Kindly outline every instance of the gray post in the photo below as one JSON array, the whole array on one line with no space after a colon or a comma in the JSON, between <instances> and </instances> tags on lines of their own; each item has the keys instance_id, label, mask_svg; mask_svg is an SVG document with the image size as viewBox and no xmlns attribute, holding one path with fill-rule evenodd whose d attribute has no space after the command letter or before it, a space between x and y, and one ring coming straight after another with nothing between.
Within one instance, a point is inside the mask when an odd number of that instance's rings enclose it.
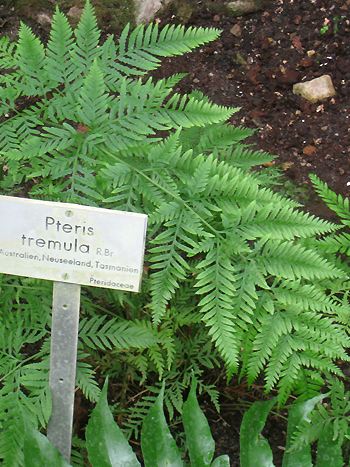
<instances>
[{"instance_id":1,"label":"gray post","mask_svg":"<svg viewBox=\"0 0 350 467\"><path fill-rule=\"evenodd\" d=\"M49 381L52 397L52 414L48 426L47 435L50 440L69 463L70 459L73 417L77 351L80 299L80 285L58 282L54 282L53 295L52 323L51 342L50 371Z\"/></svg>"}]
</instances>

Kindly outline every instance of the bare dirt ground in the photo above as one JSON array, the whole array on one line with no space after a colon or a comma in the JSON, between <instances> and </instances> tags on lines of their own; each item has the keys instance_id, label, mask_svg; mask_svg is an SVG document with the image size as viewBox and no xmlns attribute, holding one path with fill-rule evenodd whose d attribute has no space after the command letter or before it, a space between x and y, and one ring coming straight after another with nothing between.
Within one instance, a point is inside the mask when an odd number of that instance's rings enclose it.
<instances>
[{"instance_id":1,"label":"bare dirt ground","mask_svg":"<svg viewBox=\"0 0 350 467\"><path fill-rule=\"evenodd\" d=\"M232 124L241 124L257 129L254 141L258 147L277 156L276 165L283 169L287 177L300 186L309 184L308 173L313 172L326 181L338 193L349 196L350 188L350 0L276 0L264 11L236 18L226 14L215 14L209 9L198 10L189 17L188 24L198 26L213 26L222 29L221 38L214 43L185 57L169 59L161 70L162 76L181 71L188 71L188 76L182 83L181 90L188 92L194 89L200 89L217 103L240 107L241 111L232 118ZM336 90L336 96L313 104L292 93L293 84L313 79L325 74L330 75ZM321 215L328 213L311 195L306 204L309 209ZM170 11L168 17L161 18L162 22L182 22Z\"/></svg>"}]
</instances>

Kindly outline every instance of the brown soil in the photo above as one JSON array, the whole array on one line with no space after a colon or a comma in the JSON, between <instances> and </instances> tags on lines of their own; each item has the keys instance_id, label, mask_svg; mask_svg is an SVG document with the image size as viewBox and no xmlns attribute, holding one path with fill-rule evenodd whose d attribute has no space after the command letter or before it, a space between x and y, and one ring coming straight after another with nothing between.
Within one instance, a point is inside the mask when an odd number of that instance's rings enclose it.
<instances>
[{"instance_id":1,"label":"brown soil","mask_svg":"<svg viewBox=\"0 0 350 467\"><path fill-rule=\"evenodd\" d=\"M264 11L237 18L224 13L219 14L206 7L188 10L188 25L215 27L222 29L221 39L187 56L165 60L165 65L157 75L159 77L185 71L189 74L182 82L180 90L186 93L198 88L218 103L242 108L231 120L233 124L249 126L258 130L252 140L259 148L276 155L276 165L283 169L286 176L298 185L305 186L309 184L308 173L314 172L327 182L336 192L349 195L350 183L350 0L277 0ZM218 454L230 454L233 466L238 466L239 438L239 427L243 410L235 410L240 397L238 385L234 391L231 386L222 390L223 411L219 415L208 406L207 411L218 447ZM292 93L293 84L318 77L325 74L331 75L337 95L320 103L312 104ZM38 22L38 15L19 16L13 6L13 1L0 1L0 32L15 37L20 18L33 27L34 31L45 39L49 25L44 17ZM274 449L275 465L281 465L282 447L285 443L285 422L275 416L269 424L265 433ZM310 195L306 203L307 208L321 215L328 213L322 205ZM160 18L161 25L167 22L180 22L180 18L171 12ZM104 24L104 30L110 32L110 24Z\"/></svg>"},{"instance_id":2,"label":"brown soil","mask_svg":"<svg viewBox=\"0 0 350 467\"><path fill-rule=\"evenodd\" d=\"M314 172L338 192L348 196L350 189L350 0L276 0L264 11L236 18L226 14L213 14L209 8L195 11L189 19L189 25L215 27L222 29L221 39L187 56L167 60L166 66L161 69L162 76L173 72L188 71L188 76L182 83L181 90L187 92L198 88L218 103L242 108L232 119L232 124L242 124L258 130L253 140L258 147L277 156L276 164L284 170L287 177L300 185L309 183L308 174ZM336 97L313 104L292 93L293 84L325 75L330 75L336 90ZM176 22L177 18L173 16L162 20ZM321 207L311 207L322 215Z\"/></svg>"}]
</instances>

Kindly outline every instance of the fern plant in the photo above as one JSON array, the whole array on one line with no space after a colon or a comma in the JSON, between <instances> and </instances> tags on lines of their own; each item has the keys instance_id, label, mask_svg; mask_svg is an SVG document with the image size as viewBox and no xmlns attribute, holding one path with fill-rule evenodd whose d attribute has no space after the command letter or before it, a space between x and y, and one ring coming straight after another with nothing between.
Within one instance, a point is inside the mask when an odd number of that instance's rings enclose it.
<instances>
[{"instance_id":1,"label":"fern plant","mask_svg":"<svg viewBox=\"0 0 350 467\"><path fill-rule=\"evenodd\" d=\"M116 354L123 367L132 366L139 382L173 374L191 330L195 330L198 342L211 341L217 352L211 362L217 366L218 355L224 363L229 377L239 371L251 382L263 374L267 391L277 387L281 404L302 380L304 393L321 383L325 373L341 374L336 361L347 360L348 337L345 323L349 305L318 282L345 277L344 268L322 255L314 244L307 246L306 241L337 230L338 226L301 212L299 204L267 188L266 177L250 168L273 159L268 154L257 151L243 142L252 131L224 123L237 109L216 105L199 93L181 95L173 90L184 75L180 74L156 81L149 74L161 65L161 58L185 53L218 37L219 30L168 25L160 30L157 25L139 26L133 31L126 27L117 42L112 35L102 42L92 6L87 1L79 25L73 31L66 17L57 9L48 42L45 46L25 24L21 25L17 43L12 43L6 38L0 39L0 161L3 168L0 183L2 193L85 204L148 213L149 225L143 292L131 297L122 292L87 290L83 300L77 383L87 397L96 401L99 390L93 365L105 351L106 359ZM0 457L21 466L19 450L8 435L11 418L19 406L28 406L37 424L44 424L47 418L46 407L39 407L47 386L45 372L36 371L47 366L49 330L49 285L43 282L3 277L2 286L7 292L0 296L4 349L0 362L4 377L1 395L14 401L12 412L3 405L0 414ZM210 351L204 350L195 362L183 367L183 388L188 387L189 378L184 375L192 369L200 376ZM169 405L182 409L175 384L168 394ZM43 296L36 291L36 286L44 289Z\"/></svg>"},{"instance_id":2,"label":"fern plant","mask_svg":"<svg viewBox=\"0 0 350 467\"><path fill-rule=\"evenodd\" d=\"M339 268L343 270L344 275L334 280L325 279L322 283L322 287L330 292L340 306L344 306L344 312L340 315L344 323L348 323L348 317L347 306L349 302L350 278L350 229L350 216L349 199L338 194L331 190L328 185L315 175L311 175L310 178L319 197L324 201L327 206L337 217L339 224L336 231L321 238L308 239L305 244L309 247L316 247L319 253L326 259L333 262Z\"/></svg>"},{"instance_id":3,"label":"fern plant","mask_svg":"<svg viewBox=\"0 0 350 467\"><path fill-rule=\"evenodd\" d=\"M349 447L350 431L349 419L350 407L350 394L346 390L342 381L334 379L330 382L329 391L320 403L314 406L308 417L301 422L291 437L291 453L310 445L318 440L318 456L327 459L332 458L334 465L340 466L344 465L342 450L345 446Z\"/></svg>"},{"instance_id":4,"label":"fern plant","mask_svg":"<svg viewBox=\"0 0 350 467\"><path fill-rule=\"evenodd\" d=\"M327 237L318 243L322 251L327 254L342 254L350 257L350 235L349 231L350 223L350 203L349 198L345 198L331 190L326 183L313 174L310 177L317 193L327 206L331 210L336 214L342 226L343 232L327 236Z\"/></svg>"},{"instance_id":5,"label":"fern plant","mask_svg":"<svg viewBox=\"0 0 350 467\"><path fill-rule=\"evenodd\" d=\"M288 411L288 424L285 449L282 463L283 467L297 466L304 467L325 467L331 460L333 466L340 467L348 464L349 460L346 451L349 446L349 413L350 407L349 392L345 390L343 382L333 379L330 383L329 393L315 395L312 399L294 401ZM273 454L268 441L261 435L268 415L275 403L275 398L270 400L254 402L244 415L240 430L240 466L245 467L255 467L256 465L273 466ZM313 464L312 448L316 448L316 463Z\"/></svg>"}]
</instances>

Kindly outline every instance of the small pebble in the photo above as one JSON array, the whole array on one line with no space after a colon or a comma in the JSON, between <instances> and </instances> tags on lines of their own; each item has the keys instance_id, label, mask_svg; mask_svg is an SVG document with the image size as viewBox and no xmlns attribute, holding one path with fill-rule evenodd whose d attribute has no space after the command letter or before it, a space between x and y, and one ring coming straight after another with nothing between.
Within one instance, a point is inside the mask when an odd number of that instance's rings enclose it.
<instances>
[{"instance_id":1,"label":"small pebble","mask_svg":"<svg viewBox=\"0 0 350 467\"><path fill-rule=\"evenodd\" d=\"M38 23L44 26L47 25L51 24L51 18L47 13L43 12L42 12L37 15L37 19Z\"/></svg>"},{"instance_id":2,"label":"small pebble","mask_svg":"<svg viewBox=\"0 0 350 467\"><path fill-rule=\"evenodd\" d=\"M308 145L303 148L303 154L307 156L313 156L311 155L315 154L316 150L317 150L315 146L312 145Z\"/></svg>"},{"instance_id":3,"label":"small pebble","mask_svg":"<svg viewBox=\"0 0 350 467\"><path fill-rule=\"evenodd\" d=\"M234 24L230 30L230 33L234 35L236 37L241 37L242 33L241 26L237 23L235 24Z\"/></svg>"}]
</instances>

